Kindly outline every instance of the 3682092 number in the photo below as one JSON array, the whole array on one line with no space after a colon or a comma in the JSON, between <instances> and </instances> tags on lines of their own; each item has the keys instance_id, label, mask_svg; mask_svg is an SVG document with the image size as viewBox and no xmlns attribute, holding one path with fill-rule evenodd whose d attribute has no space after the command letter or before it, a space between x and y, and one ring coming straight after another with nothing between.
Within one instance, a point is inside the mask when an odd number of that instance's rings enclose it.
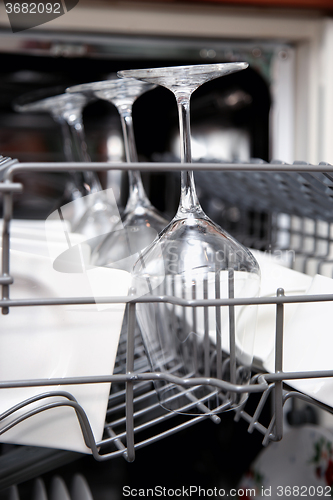
<instances>
[{"instance_id":1,"label":"3682092 number","mask_svg":"<svg viewBox=\"0 0 333 500\"><path fill-rule=\"evenodd\" d=\"M46 4L40 2L38 3L32 2L28 3L26 2L22 3L16 2L14 3L10 2L6 2L5 6L7 15L12 13L17 14L37 14L35 13L44 14L42 13L51 14L61 14L61 4L58 2L53 3L48 1Z\"/></svg>"},{"instance_id":2,"label":"3682092 number","mask_svg":"<svg viewBox=\"0 0 333 500\"><path fill-rule=\"evenodd\" d=\"M331 497L331 486L322 486L317 486L277 486L277 496L280 497L284 496L287 497L327 497Z\"/></svg>"}]
</instances>

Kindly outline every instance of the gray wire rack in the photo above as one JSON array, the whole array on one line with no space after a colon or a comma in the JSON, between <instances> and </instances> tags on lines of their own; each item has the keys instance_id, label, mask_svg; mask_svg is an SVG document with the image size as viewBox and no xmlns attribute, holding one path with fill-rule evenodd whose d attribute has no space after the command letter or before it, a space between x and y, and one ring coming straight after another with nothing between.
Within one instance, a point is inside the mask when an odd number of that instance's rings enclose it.
<instances>
[{"instance_id":1,"label":"gray wire rack","mask_svg":"<svg viewBox=\"0 0 333 500\"><path fill-rule=\"evenodd\" d=\"M105 297L104 303L127 303L127 332L122 332L113 376L109 376L5 381L0 381L0 388L41 387L41 394L28 400L0 415L0 436L13 426L37 413L63 405L72 408L76 413L82 432L82 437L95 459L101 461L121 456L130 461L134 461L136 450L176 433L207 418L216 423L220 422L219 407L208 415L182 416L165 410L159 405L153 381L162 380L187 390L196 385L206 385L217 388L227 395L261 393L260 402L251 416L243 405L235 411L235 420L243 419L249 424L248 431L258 430L263 436L263 445L283 438L283 408L286 401L295 398L314 404L332 413L332 409L304 394L286 389L290 380L309 378L333 377L333 371L285 373L282 369L284 304L289 303L333 301L333 295L291 296L285 297L282 289L278 289L276 297L245 299L224 299L186 300L168 296L144 297ZM263 373L258 369L247 386L233 384L212 376L207 377L181 378L174 376L172 372L151 372L141 339L136 330L136 304L146 302L166 303L186 307L230 307L253 304L259 305L274 304L276 308L276 348L274 373ZM326 164L314 165L299 163L291 165L280 162L269 163L254 161L247 163L203 163L190 165L194 171L209 171L221 175L220 181L227 178L233 180L220 191L221 198L227 190L235 200L239 197L249 210L260 206L260 210L268 210L275 213L286 213L333 222L333 166ZM56 298L30 300L26 299L14 300L10 298L10 287L16 277L10 275L10 223L13 213L13 194L23 191L23 186L13 181L15 175L24 173L78 170L128 170L128 165L121 163L20 163L9 158L0 158L0 172L2 176L0 187L3 199L2 272L0 279L2 294L0 305L3 314L9 314L11 307L28 307L48 305L79 304L94 304L94 298ZM69 385L99 383L112 382L103 440L96 443L85 411L65 388ZM180 171L184 166L177 163L132 163L130 169L144 171ZM270 424L266 427L260 423L261 412L271 394L273 394L273 409ZM12 484L26 477L22 463L11 476ZM5 418L26 407L26 413L7 426ZM47 399L56 394L46 388L61 385L63 389L56 393L61 400L50 403ZM37 409L29 410L29 404L38 400L42 404ZM216 346L210 344L210 360L216 355Z\"/></svg>"}]
</instances>

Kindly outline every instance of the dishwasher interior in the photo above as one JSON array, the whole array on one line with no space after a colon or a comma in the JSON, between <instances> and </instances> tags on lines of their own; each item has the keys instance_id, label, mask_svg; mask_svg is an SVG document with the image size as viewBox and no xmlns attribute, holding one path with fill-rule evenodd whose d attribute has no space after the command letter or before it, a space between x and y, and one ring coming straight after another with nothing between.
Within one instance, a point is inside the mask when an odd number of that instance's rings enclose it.
<instances>
[{"instance_id":1,"label":"dishwasher interior","mask_svg":"<svg viewBox=\"0 0 333 500\"><path fill-rule=\"evenodd\" d=\"M69 490L78 474L84 475L95 500L123 498L125 486L146 489L159 485L172 489L198 484L203 488L235 488L263 447L287 434L289 429L310 423L318 424L323 414L332 413L330 406L289 388L288 381L302 377L295 375L286 380L281 372L283 325L283 309L304 299L297 295L284 297L281 291L276 295L257 300L260 309L269 304L276 309L276 349L273 371L267 375L260 361L255 358L247 403L236 410L207 416L183 416L164 410L158 403L149 364L141 337L136 335L133 321L136 299L130 301L128 330L120 339L113 375L96 383L112 382L102 442L96 443L89 431L89 425L79 406L67 396L66 404L77 412L83 439L94 456L63 450L2 443L0 459L0 498L35 499L37 478L42 478L47 491L55 491L55 478L62 478ZM210 82L194 93L191 104L194 170L198 195L206 213L239 241L252 249L281 258L285 266L310 276L321 275L332 278L332 207L333 167L327 164L313 165L297 162L291 165L277 160L270 161L270 121L271 99L269 81L269 70L272 59L281 48L269 45L258 54L253 47L235 44L235 48L220 48L223 62L233 61L236 56L250 62L249 72ZM113 106L99 101L87 106L83 114L89 154L94 163L73 164L70 168L64 161L58 125L46 114L19 114L12 111L13 101L28 91L47 86L51 91L55 83L63 89L74 84L107 79L119 69L161 66L161 60L152 57L147 49L146 57L92 58L88 60L65 57L1 54L5 69L7 60L15 58L19 71L1 70L2 96L0 126L3 218L44 221L61 202L68 170L96 170L104 187L112 187L119 208L125 205L128 186L119 118ZM134 105L133 118L138 152L145 187L152 204L171 219L177 209L180 173L177 112L173 96L163 87L141 96ZM194 64L210 56L202 50L198 53L187 48L176 57L171 51L163 59L163 65ZM333 297L309 295L304 302L330 301ZM0 305L5 309L11 305L5 291ZM8 274L3 268L2 287L8 289ZM319 374L315 369L311 377L331 377L332 373ZM213 366L217 348L212 344L210 354ZM228 399L234 388L221 387ZM221 303L206 301L206 307L218 307ZM2 381L1 390L14 386ZM212 383L211 379L201 381L201 385ZM54 162L54 168L44 168L50 162ZM42 391L47 393L47 380Z\"/></svg>"}]
</instances>

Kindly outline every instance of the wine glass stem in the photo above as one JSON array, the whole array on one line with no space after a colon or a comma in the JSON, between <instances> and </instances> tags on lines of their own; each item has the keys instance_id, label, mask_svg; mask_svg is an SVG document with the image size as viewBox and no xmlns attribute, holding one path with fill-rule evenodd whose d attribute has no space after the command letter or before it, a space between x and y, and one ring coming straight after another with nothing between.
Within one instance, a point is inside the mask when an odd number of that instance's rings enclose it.
<instances>
[{"instance_id":1,"label":"wine glass stem","mask_svg":"<svg viewBox=\"0 0 333 500\"><path fill-rule=\"evenodd\" d=\"M73 150L72 138L73 138L80 157L80 161L91 161L86 149L86 144L83 124L81 116L79 114L74 118L68 119L61 113L54 113L53 118L61 127L63 142L63 148L65 157L67 162L74 162L75 160ZM77 172L73 172L70 174L77 188L82 192L82 188L84 188L84 193L87 194L99 191L102 189L97 174L94 172L88 171L84 171L81 173ZM83 152L85 146L85 155Z\"/></svg>"},{"instance_id":2,"label":"wine glass stem","mask_svg":"<svg viewBox=\"0 0 333 500\"><path fill-rule=\"evenodd\" d=\"M192 163L191 148L190 116L190 95L183 95L179 96L176 94L178 109L181 147L181 163ZM182 216L186 213L198 213L202 211L196 192L194 180L193 171L188 170L186 171L181 171L181 192L180 203L178 208L177 217Z\"/></svg>"},{"instance_id":3,"label":"wine glass stem","mask_svg":"<svg viewBox=\"0 0 333 500\"><path fill-rule=\"evenodd\" d=\"M190 98L176 97L177 99L180 132L181 148L181 163L192 163L191 144L190 117Z\"/></svg>"},{"instance_id":4,"label":"wine glass stem","mask_svg":"<svg viewBox=\"0 0 333 500\"><path fill-rule=\"evenodd\" d=\"M131 108L132 107L126 106L126 110L119 109L124 140L126 161L129 163L138 162L138 158L136 149ZM142 181L141 175L139 171L130 171L128 172L129 178L129 198L125 209L125 213L134 209L133 208L141 205L148 206L150 203L145 192Z\"/></svg>"},{"instance_id":5,"label":"wine glass stem","mask_svg":"<svg viewBox=\"0 0 333 500\"><path fill-rule=\"evenodd\" d=\"M55 120L58 122L61 127L63 146L63 151L65 158L67 162L72 162L74 161L74 157L72 147L70 132L69 126L65 119L64 119L60 117L55 117Z\"/></svg>"},{"instance_id":6,"label":"wine glass stem","mask_svg":"<svg viewBox=\"0 0 333 500\"><path fill-rule=\"evenodd\" d=\"M58 124L60 125L62 134L63 150L65 158L67 162L74 162L74 158L72 144L70 131L70 127L67 121L62 116L57 115L53 116L53 117ZM70 171L69 175L72 179L72 181L77 189L81 192L81 183L80 174L74 171Z\"/></svg>"},{"instance_id":7,"label":"wine glass stem","mask_svg":"<svg viewBox=\"0 0 333 500\"><path fill-rule=\"evenodd\" d=\"M89 155L87 150L87 146L82 118L78 116L73 122L69 123L77 150L80 161L85 162L91 162L91 159ZM96 172L90 171L83 171L83 178L86 190L91 193L101 191L102 187Z\"/></svg>"},{"instance_id":8,"label":"wine glass stem","mask_svg":"<svg viewBox=\"0 0 333 500\"><path fill-rule=\"evenodd\" d=\"M75 121L70 124L73 135L74 140L78 151L78 154L80 161L85 162L90 162L91 160L87 150L87 145L85 136L84 127L82 121L82 120L77 118Z\"/></svg>"}]
</instances>

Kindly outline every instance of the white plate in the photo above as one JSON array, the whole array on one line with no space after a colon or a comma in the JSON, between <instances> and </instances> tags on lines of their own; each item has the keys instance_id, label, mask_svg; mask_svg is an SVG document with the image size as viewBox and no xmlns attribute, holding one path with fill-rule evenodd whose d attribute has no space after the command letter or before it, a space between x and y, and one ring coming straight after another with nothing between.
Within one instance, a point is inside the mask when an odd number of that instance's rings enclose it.
<instances>
[{"instance_id":1,"label":"white plate","mask_svg":"<svg viewBox=\"0 0 333 500\"><path fill-rule=\"evenodd\" d=\"M254 356L256 364L262 365L275 350L276 305L260 305L256 308L252 306L236 307L236 346L238 350L238 357L246 363L249 356ZM285 267L285 260L281 259L282 265L278 264L278 257L255 250L251 250L259 264L261 272L260 297L272 297L276 296L278 288L283 288L286 295L304 295L312 282L312 277ZM235 276L236 293L237 297L248 297L255 296L255 285L252 292L252 284L243 279L244 273L236 271ZM229 334L223 336L223 332L229 332L229 314L227 308L222 308L221 313L222 321L222 348L229 353ZM209 307L209 331L211 340L216 343L216 330L215 307ZM196 333L203 338L205 326L203 307L197 307ZM215 298L215 277L214 273L208 273L208 298ZM228 278L227 271L221 273L221 297L228 297L227 285ZM203 299L203 282L202 275L198 273L196 293L196 298ZM289 321L297 307L297 304L288 304L285 308L285 324ZM175 285L176 296L182 296L182 286L186 287L179 278ZM192 280L185 290L185 298L192 299ZM188 325L192 325L192 311L187 307L186 314ZM175 311L178 316L182 317L183 311L182 306L176 306ZM171 286L166 277L166 293L172 294Z\"/></svg>"},{"instance_id":2,"label":"white plate","mask_svg":"<svg viewBox=\"0 0 333 500\"><path fill-rule=\"evenodd\" d=\"M333 346L332 323L332 314L333 304L331 300L326 302L302 303L297 305L293 315L286 325L284 333L283 362L283 370L287 372L325 370L333 370L332 356ZM288 384L297 389L328 405L333 407L333 378L308 379L288 381ZM333 280L317 274L313 279L307 294L311 295L324 294L333 294ZM269 371L274 371L274 352L272 352L266 361L264 367Z\"/></svg>"},{"instance_id":3,"label":"white plate","mask_svg":"<svg viewBox=\"0 0 333 500\"><path fill-rule=\"evenodd\" d=\"M307 291L312 281L311 277L307 275L290 269L284 266L284 260L279 260L277 254L276 256L255 250L251 250L258 262L261 270L261 284L260 297L275 297L277 293L277 288L283 288L286 296L295 295L304 295ZM254 357L262 363L265 363L269 356L274 356L275 350L276 305L259 305L254 348ZM286 325L289 321L297 308L298 304L287 304L284 309L284 319Z\"/></svg>"},{"instance_id":4,"label":"white plate","mask_svg":"<svg viewBox=\"0 0 333 500\"><path fill-rule=\"evenodd\" d=\"M48 220L46 221L37 221L44 223L30 227L29 221L23 221L19 224L14 224L15 221L12 221L10 232L10 249L18 251L55 258L70 247L84 242L85 238L83 235L69 232L65 223L61 226L57 221ZM2 242L0 238L0 246L2 246Z\"/></svg>"},{"instance_id":5,"label":"white plate","mask_svg":"<svg viewBox=\"0 0 333 500\"><path fill-rule=\"evenodd\" d=\"M102 306L93 304L85 305L11 308L10 315L1 315L0 356L0 380L16 380L42 378L108 375L112 374L124 312L124 304ZM57 272L53 267L53 259L21 252L11 251L11 273L14 277L14 283L11 288L11 298L89 297L94 296L97 302L99 296L127 295L131 275L123 271L100 268L89 270L85 273L69 273ZM2 435L0 440L4 442L66 449L87 453L91 452L84 443L76 415L73 409L68 407L61 407L44 412L26 420ZM56 387L9 389L1 390L0 413L29 397L49 391L65 390L73 394L85 411L89 419L96 442L100 441L102 437L110 384L86 384L82 385ZM1 427L10 420L11 416L1 423ZM48 398L39 405L52 401ZM59 401L65 399L57 397L52 399ZM29 409L36 406L30 404ZM22 412L16 412L16 416Z\"/></svg>"},{"instance_id":6,"label":"white plate","mask_svg":"<svg viewBox=\"0 0 333 500\"><path fill-rule=\"evenodd\" d=\"M235 309L235 319L236 327L235 331L237 355L240 360L246 365L250 364L252 360L256 320L257 308L252 306L237 306ZM203 274L200 268L191 272L189 279L184 279L179 275L169 275L165 277L166 295L173 295L173 288L170 278L174 281L174 292L175 296L191 300L193 291L193 280L196 284L196 299L204 299L204 279L207 279L207 299L213 299L216 297L215 292L215 273L211 273ZM234 274L234 279L235 297L254 297L258 291L258 277L256 276L252 279L247 279L247 274L237 270ZM193 311L188 307L184 309L188 332L194 332L199 337L203 338L205 331L205 307L197 307L195 311L196 325L196 329L194 329ZM229 353L229 309L226 307L221 307L221 332L217 333L221 335L222 348ZM209 335L213 343L216 342L217 331L216 312L216 307L212 306L208 308L208 323ZM220 297L224 298L228 297L228 286L229 280L228 270L220 272ZM183 306L175 306L174 310L176 315L182 319L184 311ZM173 307L170 303L168 306L171 311Z\"/></svg>"},{"instance_id":7,"label":"white plate","mask_svg":"<svg viewBox=\"0 0 333 500\"><path fill-rule=\"evenodd\" d=\"M56 239L63 238L64 234L64 229L70 233L70 224L66 221L49 219L45 220L16 219L12 219L10 223L10 232L11 236L21 238L41 239L46 240L46 231L47 233L47 239ZM2 232L3 223L3 219L0 219L0 227Z\"/></svg>"},{"instance_id":8,"label":"white plate","mask_svg":"<svg viewBox=\"0 0 333 500\"><path fill-rule=\"evenodd\" d=\"M321 427L312 425L307 425L292 430L279 442L270 444L258 456L240 482L238 488L245 490L253 490L245 496L246 491L242 491L244 498L271 498L284 500L297 497L314 498L331 498L331 487L333 483L333 434Z\"/></svg>"},{"instance_id":9,"label":"white plate","mask_svg":"<svg viewBox=\"0 0 333 500\"><path fill-rule=\"evenodd\" d=\"M10 225L11 229L16 230L30 230L45 231L45 220L23 219L12 219ZM56 232L56 230L63 231L63 222L56 221L52 221L53 228ZM65 223L68 230L71 228L66 221ZM0 225L2 228L3 219L0 219Z\"/></svg>"},{"instance_id":10,"label":"white plate","mask_svg":"<svg viewBox=\"0 0 333 500\"><path fill-rule=\"evenodd\" d=\"M10 241L10 249L34 255L38 255L46 257L50 257L55 258L67 250L68 250L68 243L59 239L49 242L47 242L41 239L31 239L20 237L13 237ZM75 241L74 245L81 243L82 239L80 235Z\"/></svg>"}]
</instances>

